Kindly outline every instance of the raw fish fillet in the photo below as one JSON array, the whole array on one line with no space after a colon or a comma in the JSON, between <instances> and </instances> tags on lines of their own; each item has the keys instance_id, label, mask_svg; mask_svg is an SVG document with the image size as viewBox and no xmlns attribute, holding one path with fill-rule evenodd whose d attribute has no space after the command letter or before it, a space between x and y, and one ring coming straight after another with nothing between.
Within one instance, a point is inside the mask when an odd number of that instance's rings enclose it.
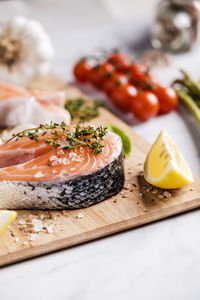
<instances>
[{"instance_id":1,"label":"raw fish fillet","mask_svg":"<svg viewBox=\"0 0 200 300\"><path fill-rule=\"evenodd\" d=\"M13 127L21 124L32 123L36 125L41 124L48 123L52 122L59 123L63 121L68 124L70 123L71 119L69 112L64 108L65 100L65 92L51 92L35 91L17 87L8 84L0 81L0 127Z\"/></svg>"}]
</instances>

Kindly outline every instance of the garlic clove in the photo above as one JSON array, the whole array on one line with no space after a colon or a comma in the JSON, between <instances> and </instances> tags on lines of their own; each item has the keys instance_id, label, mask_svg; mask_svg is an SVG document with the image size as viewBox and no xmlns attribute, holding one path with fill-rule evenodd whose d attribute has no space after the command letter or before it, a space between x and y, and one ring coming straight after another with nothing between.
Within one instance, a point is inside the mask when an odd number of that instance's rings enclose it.
<instances>
[{"instance_id":1,"label":"garlic clove","mask_svg":"<svg viewBox=\"0 0 200 300\"><path fill-rule=\"evenodd\" d=\"M48 61L46 62L44 62L38 65L37 70L37 75L39 76L43 76L50 72L50 65Z\"/></svg>"},{"instance_id":2,"label":"garlic clove","mask_svg":"<svg viewBox=\"0 0 200 300\"><path fill-rule=\"evenodd\" d=\"M25 63L21 63L21 65L19 67L19 72L23 74L25 74L23 75L28 77L26 78L32 78L34 75L34 70L32 66L24 62Z\"/></svg>"},{"instance_id":3,"label":"garlic clove","mask_svg":"<svg viewBox=\"0 0 200 300\"><path fill-rule=\"evenodd\" d=\"M19 36L18 35L23 33L26 27L27 21L28 20L24 17L22 16L18 16L16 17L10 21L8 21L7 26L11 31L13 37Z\"/></svg>"},{"instance_id":4,"label":"garlic clove","mask_svg":"<svg viewBox=\"0 0 200 300\"><path fill-rule=\"evenodd\" d=\"M39 43L44 40L44 33L43 29L40 24L36 21L32 20L30 20L28 25L24 30L23 37L25 41L27 41L38 44Z\"/></svg>"},{"instance_id":5,"label":"garlic clove","mask_svg":"<svg viewBox=\"0 0 200 300\"><path fill-rule=\"evenodd\" d=\"M46 42L43 42L39 44L37 48L36 46L36 50L38 57L38 59L43 60L48 60L52 58L53 56L53 49L48 46Z\"/></svg>"}]
</instances>

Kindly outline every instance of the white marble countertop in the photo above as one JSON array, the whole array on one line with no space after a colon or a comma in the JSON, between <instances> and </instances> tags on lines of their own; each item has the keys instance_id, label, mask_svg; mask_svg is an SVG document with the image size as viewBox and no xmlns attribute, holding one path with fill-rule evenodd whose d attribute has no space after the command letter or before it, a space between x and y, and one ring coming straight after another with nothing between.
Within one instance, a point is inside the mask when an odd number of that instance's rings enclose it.
<instances>
[{"instance_id":1,"label":"white marble countertop","mask_svg":"<svg viewBox=\"0 0 200 300\"><path fill-rule=\"evenodd\" d=\"M7 300L14 299L69 300L131 299L176 300L196 300L200 299L199 274L200 252L199 254L200 241L199 228L200 224L199 209L181 215L85 244L0 269L0 300ZM74 61L82 55L90 53L94 50L119 46L132 53L139 49L149 47L142 39L151 20L155 0L144 0L131 2L130 0L74 0L68 1L42 0L26 1L0 1L0 21L11 17L20 14L36 18L42 22L52 38L56 53L53 65L53 71L65 80L71 80L71 68ZM135 124L133 127L135 131L151 142L154 140L161 128L166 128L181 149L196 175L200 176L200 131L196 123L191 119L185 122L187 115L182 109L168 115L154 119L147 123ZM199 67L197 61L199 51L195 49L192 53L177 56L176 63L193 72L196 76L200 77ZM167 70L162 81L172 80L175 70ZM148 16L143 10L143 5L149 13ZM121 2L125 3L123 7L119 6ZM113 11L108 10L114 5Z\"/></svg>"}]
</instances>

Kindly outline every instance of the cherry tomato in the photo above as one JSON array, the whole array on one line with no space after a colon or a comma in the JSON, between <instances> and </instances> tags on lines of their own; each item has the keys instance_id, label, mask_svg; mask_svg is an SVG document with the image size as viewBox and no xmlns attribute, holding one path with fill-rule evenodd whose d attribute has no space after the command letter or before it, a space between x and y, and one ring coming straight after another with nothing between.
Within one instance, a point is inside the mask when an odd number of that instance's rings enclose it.
<instances>
[{"instance_id":1,"label":"cherry tomato","mask_svg":"<svg viewBox=\"0 0 200 300\"><path fill-rule=\"evenodd\" d=\"M157 115L159 111L160 107L159 101L157 97L151 92L147 91L143 91L139 93L138 93L136 97L131 100L131 110L135 117L142 121L145 121Z\"/></svg>"},{"instance_id":2,"label":"cherry tomato","mask_svg":"<svg viewBox=\"0 0 200 300\"><path fill-rule=\"evenodd\" d=\"M111 54L108 58L107 61L112 64L114 65L117 70L125 70L130 66L131 62L131 57L129 55L121 53L113 53L115 54Z\"/></svg>"},{"instance_id":3,"label":"cherry tomato","mask_svg":"<svg viewBox=\"0 0 200 300\"><path fill-rule=\"evenodd\" d=\"M148 74L148 67L143 64L139 63L133 63L129 68L129 72L130 72L132 76L141 76L145 74Z\"/></svg>"},{"instance_id":4,"label":"cherry tomato","mask_svg":"<svg viewBox=\"0 0 200 300\"><path fill-rule=\"evenodd\" d=\"M118 71L115 71L103 81L102 86L103 90L109 95L110 95L114 88L119 85L123 85L128 84L128 78L122 73Z\"/></svg>"},{"instance_id":5,"label":"cherry tomato","mask_svg":"<svg viewBox=\"0 0 200 300\"><path fill-rule=\"evenodd\" d=\"M90 65L86 59L85 59L83 60L82 60L75 65L73 71L75 77L79 82L84 83L88 81L89 74L91 70L91 66Z\"/></svg>"},{"instance_id":6,"label":"cherry tomato","mask_svg":"<svg viewBox=\"0 0 200 300\"><path fill-rule=\"evenodd\" d=\"M164 87L157 85L156 89L152 92L158 97L160 104L160 113L164 114L167 113L168 113L176 108L178 103L178 96L175 90L171 87Z\"/></svg>"},{"instance_id":7,"label":"cherry tomato","mask_svg":"<svg viewBox=\"0 0 200 300\"><path fill-rule=\"evenodd\" d=\"M134 84L134 85L140 89L145 90L150 90L152 91L156 89L157 82L155 80L150 74L135 74L135 76L130 76L130 83Z\"/></svg>"},{"instance_id":8,"label":"cherry tomato","mask_svg":"<svg viewBox=\"0 0 200 300\"><path fill-rule=\"evenodd\" d=\"M144 65L139 63L135 64L137 63L133 64L129 67L128 75L130 79L130 82L137 86L139 88L145 90L153 90L156 88L157 82L153 77L153 76L148 73L148 68Z\"/></svg>"},{"instance_id":9,"label":"cherry tomato","mask_svg":"<svg viewBox=\"0 0 200 300\"><path fill-rule=\"evenodd\" d=\"M132 85L128 84L124 85L122 85L116 86L113 90L111 94L111 98L114 103L118 108L124 112L128 112L130 109L131 100L136 96L137 92L136 88Z\"/></svg>"},{"instance_id":10,"label":"cherry tomato","mask_svg":"<svg viewBox=\"0 0 200 300\"><path fill-rule=\"evenodd\" d=\"M97 86L95 87L100 87L104 79L113 73L114 69L114 66L111 64L107 62L100 64L92 68L92 69L89 75L89 79L93 85Z\"/></svg>"}]
</instances>

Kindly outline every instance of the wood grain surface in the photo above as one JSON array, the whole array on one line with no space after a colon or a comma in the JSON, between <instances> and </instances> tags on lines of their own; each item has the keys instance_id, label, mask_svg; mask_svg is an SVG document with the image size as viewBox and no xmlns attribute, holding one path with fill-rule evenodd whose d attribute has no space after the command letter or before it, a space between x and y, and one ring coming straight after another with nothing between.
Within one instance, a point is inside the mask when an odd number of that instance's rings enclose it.
<instances>
[{"instance_id":1,"label":"wood grain surface","mask_svg":"<svg viewBox=\"0 0 200 300\"><path fill-rule=\"evenodd\" d=\"M131 154L125 161L126 182L123 191L116 196L91 207L84 209L69 211L18 211L18 218L0 240L0 266L37 256L95 239L157 220L193 209L200 207L200 179L196 179L195 183L177 191L171 191L166 198L164 191L152 188L144 180L142 173L143 164L145 156L149 148L149 144L122 121L102 107L100 116L93 123L107 124L109 123L114 124L125 130L132 140L132 150ZM52 75L44 79L34 82L32 88L51 90L62 90L66 91L68 97L73 98L81 95L80 91L73 87L64 83ZM31 219L37 219L42 220L43 228L39 233L33 233L30 225L23 225L24 218L27 224L31 224Z\"/></svg>"}]
</instances>

